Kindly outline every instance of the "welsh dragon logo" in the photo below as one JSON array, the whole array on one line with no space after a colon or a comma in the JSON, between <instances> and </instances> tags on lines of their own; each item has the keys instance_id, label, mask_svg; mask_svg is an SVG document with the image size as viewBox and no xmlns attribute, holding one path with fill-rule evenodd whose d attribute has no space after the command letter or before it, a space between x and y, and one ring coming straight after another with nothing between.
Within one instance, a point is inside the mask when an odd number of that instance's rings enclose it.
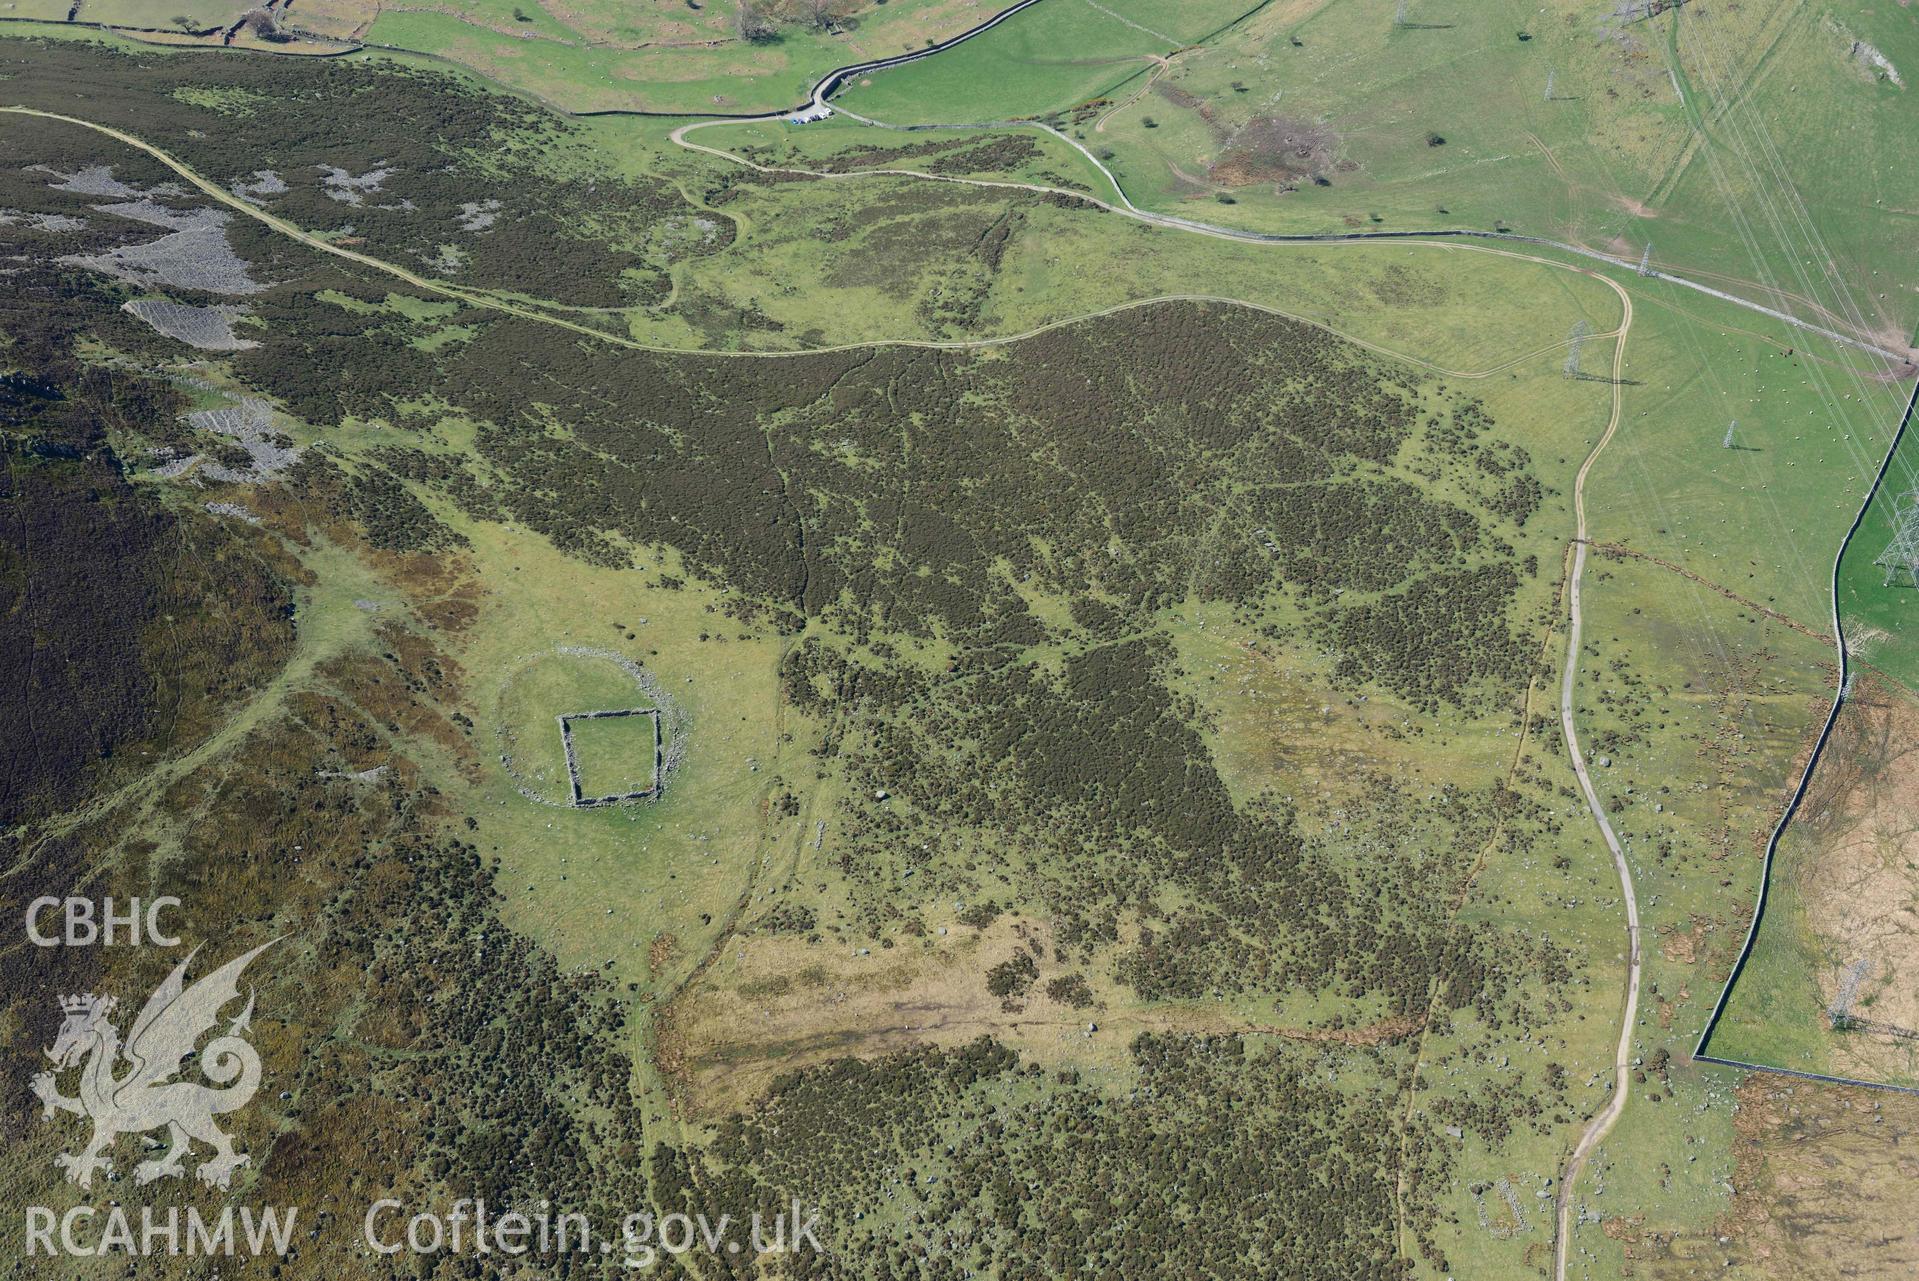
<instances>
[{"instance_id":1,"label":"welsh dragon logo","mask_svg":"<svg viewBox=\"0 0 1919 1281\"><path fill-rule=\"evenodd\" d=\"M88 1189L96 1170L112 1173L111 1150L119 1136L166 1129L170 1146L163 1154L134 1167L136 1184L184 1174L183 1159L195 1140L213 1148L215 1154L197 1164L196 1175L202 1183L226 1189L235 1170L249 1163L249 1157L234 1151L232 1138L215 1125L213 1117L242 1108L258 1089L261 1073L260 1055L244 1037L250 1025L254 997L249 990L246 1006L199 1056L200 1070L213 1086L174 1080L203 1035L215 1028L221 1009L239 997L240 974L271 942L244 954L187 987L184 974L199 949L188 955L153 992L132 1025L124 1045L111 1019L116 999L88 994L60 998L65 1019L53 1046L46 1051L55 1071L36 1074L31 1085L48 1119L59 1109L93 1121L93 1138L79 1154L63 1153L54 1159L71 1182ZM60 1094L55 1075L79 1066L78 1097Z\"/></svg>"}]
</instances>

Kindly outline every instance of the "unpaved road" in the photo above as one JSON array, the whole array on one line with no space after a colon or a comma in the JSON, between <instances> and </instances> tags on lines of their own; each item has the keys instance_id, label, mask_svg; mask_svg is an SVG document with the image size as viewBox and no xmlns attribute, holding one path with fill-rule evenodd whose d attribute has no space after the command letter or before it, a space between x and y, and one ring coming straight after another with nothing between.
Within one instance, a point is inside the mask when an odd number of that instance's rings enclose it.
<instances>
[{"instance_id":1,"label":"unpaved road","mask_svg":"<svg viewBox=\"0 0 1919 1281\"><path fill-rule=\"evenodd\" d=\"M1584 797L1612 857L1625 904L1628 941L1627 976L1621 1031L1615 1054L1615 1081L1606 1103L1590 1121L1561 1173L1556 1194L1555 1281L1565 1281L1569 1258L1575 1185L1592 1152L1607 1137L1622 1113L1628 1096L1631 1050L1642 972L1640 916L1630 867L1597 794L1577 736L1574 714L1574 689L1580 663L1583 626L1581 581L1589 547L1584 488L1592 468L1620 426L1625 335L1633 319L1631 298L1619 290L1625 309L1614 351L1611 413L1609 423L1578 471L1574 487L1576 537L1569 583L1569 637L1561 684L1560 705L1561 726L1570 759Z\"/></svg>"}]
</instances>

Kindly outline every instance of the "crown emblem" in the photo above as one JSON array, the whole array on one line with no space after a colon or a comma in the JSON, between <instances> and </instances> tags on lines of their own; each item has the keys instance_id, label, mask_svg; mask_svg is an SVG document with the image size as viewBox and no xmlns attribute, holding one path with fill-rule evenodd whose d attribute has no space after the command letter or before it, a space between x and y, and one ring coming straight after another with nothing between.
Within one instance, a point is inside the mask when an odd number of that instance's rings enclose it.
<instances>
[{"instance_id":1,"label":"crown emblem","mask_svg":"<svg viewBox=\"0 0 1919 1281\"><path fill-rule=\"evenodd\" d=\"M259 1088L263 1067L258 1051L247 1040L254 1003L249 992L244 1008L221 1031L221 1010L241 999L240 979L245 967L272 944L259 946L188 985L185 974L198 951L189 954L152 992L132 1024L124 1044L110 1017L118 1003L114 997L93 993L64 994L57 999L65 1018L53 1045L44 1051L51 1067L33 1076L29 1085L42 1104L43 1119L65 1112L92 1121L93 1137L79 1152L61 1152L53 1161L78 1188L89 1189L96 1173L112 1173L111 1151L121 1135L166 1131L172 1144L151 1143L154 1155L133 1170L135 1184L184 1175L183 1159L196 1141L214 1150L197 1165L196 1177L207 1186L228 1189L234 1172L251 1163L213 1119L247 1105ZM56 1077L70 1071L79 1072L79 1094L62 1094ZM177 1079L191 1060L206 1083Z\"/></svg>"}]
</instances>

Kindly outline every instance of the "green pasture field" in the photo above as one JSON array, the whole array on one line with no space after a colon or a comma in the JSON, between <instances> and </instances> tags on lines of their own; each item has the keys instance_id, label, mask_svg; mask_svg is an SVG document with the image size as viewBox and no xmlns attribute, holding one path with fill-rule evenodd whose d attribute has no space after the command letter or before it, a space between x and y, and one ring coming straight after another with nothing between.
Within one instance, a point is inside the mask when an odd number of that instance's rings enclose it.
<instances>
[{"instance_id":1,"label":"green pasture field","mask_svg":"<svg viewBox=\"0 0 1919 1281\"><path fill-rule=\"evenodd\" d=\"M1908 572L1893 571L1877 563L1889 550L1900 528L1919 526L1919 429L1909 427L1839 567L1840 611L1848 636L1848 644L1858 660L1904 684L1908 690L1919 691L1919 592Z\"/></svg>"},{"instance_id":2,"label":"green pasture field","mask_svg":"<svg viewBox=\"0 0 1919 1281\"><path fill-rule=\"evenodd\" d=\"M11 0L11 7L0 8L0 16L13 20L53 23L63 23L71 7L71 0Z\"/></svg>"},{"instance_id":3,"label":"green pasture field","mask_svg":"<svg viewBox=\"0 0 1919 1281\"><path fill-rule=\"evenodd\" d=\"M233 25L251 6L227 0L167 0L166 4L151 0L81 0L77 17L79 21L122 27L182 30L202 30ZM49 15L58 20L65 19L66 11L63 7L57 15ZM176 15L190 19L185 25L175 22ZM27 12L18 16L43 16Z\"/></svg>"},{"instance_id":4,"label":"green pasture field","mask_svg":"<svg viewBox=\"0 0 1919 1281\"><path fill-rule=\"evenodd\" d=\"M734 28L735 5L719 0L696 11L663 8L640 19L633 7L596 1L573 7L518 6L535 20L521 24L505 0L483 0L479 8L454 13L384 10L367 33L368 44L443 58L568 111L720 112L727 113L773 112L800 105L822 75L840 65L891 55L947 38L980 20L980 11L957 0L894 0L891 4L862 6L837 33L822 32L793 16L780 21L776 37L759 43L739 39Z\"/></svg>"},{"instance_id":5,"label":"green pasture field","mask_svg":"<svg viewBox=\"0 0 1919 1281\"><path fill-rule=\"evenodd\" d=\"M1395 27L1390 9L1335 3L1277 6L1262 10L1199 52L1179 58L1160 86L1106 119L1097 140L1118 153L1112 163L1135 200L1149 207L1201 206L1230 191L1238 203L1208 212L1218 222L1296 230L1343 227L1353 218L1383 226L1489 225L1501 217L1531 230L1567 196L1541 148L1588 137L1597 114L1624 109L1582 83L1604 55L1589 35L1591 13L1581 14L1577 31L1528 5L1431 3L1410 5L1407 28ZM1206 176L1248 123L1260 117L1320 124L1335 138L1326 186L1317 188L1303 174L1290 191L1275 193L1270 184L1232 187ZM1554 72L1555 101L1544 101L1548 70ZM1592 212L1610 219L1624 212L1616 207ZM1654 136L1635 145L1677 145Z\"/></svg>"},{"instance_id":6,"label":"green pasture field","mask_svg":"<svg viewBox=\"0 0 1919 1281\"><path fill-rule=\"evenodd\" d=\"M1914 254L1915 175L1900 153L1904 91L1850 57L1854 39L1868 39L1900 68L1919 63L1919 33L1885 12L1845 13L1844 22L1816 7L1679 9L1646 23L1614 24L1577 5L1433 3L1412 6L1403 29L1380 7L1338 3L1270 6L1174 64L1149 90L1130 82L1110 114L1072 126L1140 205L1232 226L1285 231L1501 226L1636 257L1652 244L1654 262L1751 295L1773 292L1805 314L1828 313L1896 345L1910 339L1919 304L1896 268ZM1279 118L1323 129L1332 140L1322 187L1308 178L1234 186L1210 173L1254 118ZM1065 30L1081 18L1041 5L1020 20ZM925 98L946 105L930 82Z\"/></svg>"},{"instance_id":7,"label":"green pasture field","mask_svg":"<svg viewBox=\"0 0 1919 1281\"><path fill-rule=\"evenodd\" d=\"M1813 844L1789 828L1780 848L1766 914L1751 957L1741 974L1707 1048L1714 1056L1809 1072L1833 1072L1833 1034L1824 1019L1827 1003L1815 976L1835 974L1846 962L1827 954L1805 921L1803 903L1791 886L1794 870L1811 853Z\"/></svg>"},{"instance_id":8,"label":"green pasture field","mask_svg":"<svg viewBox=\"0 0 1919 1281\"><path fill-rule=\"evenodd\" d=\"M1161 39L1079 0L1048 0L955 48L929 59L873 73L844 87L832 100L847 111L891 124L976 123L1032 117L1063 110L1109 93L1149 70L1152 58L1170 52Z\"/></svg>"},{"instance_id":9,"label":"green pasture field","mask_svg":"<svg viewBox=\"0 0 1919 1281\"><path fill-rule=\"evenodd\" d=\"M556 804L568 804L569 786L558 719L589 711L636 708L650 705L650 700L616 661L602 657L547 652L530 655L512 672L502 690L494 728L514 758L514 771L532 788ZM577 721L571 727L584 784L587 779L587 763L598 758L586 750L583 737L589 735L616 748L618 761L626 758L618 744L629 736L624 730L599 736L588 729L599 722ZM641 787L650 786L652 728L647 726L646 781ZM586 796L598 796L631 789L616 786L597 791L588 786Z\"/></svg>"},{"instance_id":10,"label":"green pasture field","mask_svg":"<svg viewBox=\"0 0 1919 1281\"><path fill-rule=\"evenodd\" d=\"M469 28L488 28L520 40L536 37L542 40L583 43L581 36L588 35L599 41L645 39L654 22L660 23L651 34L661 38L670 38L678 33L677 22L654 20L637 25L625 24L630 29L610 31L588 27L584 19L587 14L597 14L600 6L589 4L581 8L557 5L552 8L568 16L564 20L545 5L513 0L462 0L457 6L447 6L440 12ZM382 15L381 23L389 17L417 16L395 13ZM695 17L689 9L686 17ZM640 10L637 5L627 11Z\"/></svg>"},{"instance_id":11,"label":"green pasture field","mask_svg":"<svg viewBox=\"0 0 1919 1281\"><path fill-rule=\"evenodd\" d=\"M1168 37L1176 45L1196 42L1220 32L1263 6L1256 0L1100 0L1098 7L1124 20L1146 28L1154 35ZM1093 0L1076 0L1081 4L1090 4Z\"/></svg>"},{"instance_id":12,"label":"green pasture field","mask_svg":"<svg viewBox=\"0 0 1919 1281\"><path fill-rule=\"evenodd\" d=\"M1899 386L1881 380L1882 361L1698 295L1620 273L1637 301L1622 424L1617 438L1595 469L1590 489L1596 539L1617 542L1681 565L1706 581L1822 633L1830 632L1832 558L1891 439L1902 403ZM1731 447L1724 440L1736 420Z\"/></svg>"},{"instance_id":13,"label":"green pasture field","mask_svg":"<svg viewBox=\"0 0 1919 1281\"><path fill-rule=\"evenodd\" d=\"M769 98L775 101L798 100L805 75L786 72L770 58L742 49L716 65L704 65L665 54L628 51L549 40L515 38L438 13L411 11L383 11L367 35L370 44L426 54L452 62L567 111L646 109L650 95L672 95L671 105L684 109L749 110L754 104L737 105L733 97L741 88L770 77Z\"/></svg>"}]
</instances>

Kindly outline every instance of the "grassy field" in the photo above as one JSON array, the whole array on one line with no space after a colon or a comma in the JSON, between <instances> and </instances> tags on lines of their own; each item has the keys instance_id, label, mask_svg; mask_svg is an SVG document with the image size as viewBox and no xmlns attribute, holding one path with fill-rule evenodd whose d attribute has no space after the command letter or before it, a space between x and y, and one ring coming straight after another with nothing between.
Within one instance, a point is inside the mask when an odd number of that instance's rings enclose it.
<instances>
[{"instance_id":1,"label":"grassy field","mask_svg":"<svg viewBox=\"0 0 1919 1281\"><path fill-rule=\"evenodd\" d=\"M493 723L506 751L514 758L513 770L533 791L556 804L567 804L569 786L557 718L598 710L621 710L651 706L647 695L616 659L601 656L551 652L529 656L507 677ZM597 796L652 787L654 731L649 718L637 718L650 722L642 727L619 722L576 721L571 728L585 796ZM637 789L621 786L598 786L603 766L622 779L637 769L643 777ZM643 736L645 749L642 760L637 746Z\"/></svg>"},{"instance_id":2,"label":"grassy field","mask_svg":"<svg viewBox=\"0 0 1919 1281\"><path fill-rule=\"evenodd\" d=\"M1919 433L1908 430L1839 568L1840 612L1857 660L1897 680L1909 690L1919 690L1919 634L1914 631L1919 618L1919 591L1908 571L1880 564L1903 528L1919 528L1915 494L1919 494Z\"/></svg>"},{"instance_id":3,"label":"grassy field","mask_svg":"<svg viewBox=\"0 0 1919 1281\"><path fill-rule=\"evenodd\" d=\"M910 0L842 7L846 14L835 31L822 31L775 5L767 13L779 21L776 37L755 42L738 37L735 4L718 2L694 10L655 1L636 8L599 2L578 5L512 6L501 0L487 0L456 12L385 6L366 34L366 43L440 57L570 111L718 112L723 114L777 111L800 104L818 79L837 66L892 54L947 38L980 20L983 10L962 0Z\"/></svg>"},{"instance_id":4,"label":"grassy field","mask_svg":"<svg viewBox=\"0 0 1919 1281\"><path fill-rule=\"evenodd\" d=\"M1753 293L1770 293L1809 313L1825 312L1894 344L1907 340L1919 315L1910 282L1897 280L1885 247L1908 240L1914 178L1895 153L1902 88L1851 51L1863 40L1899 68L1919 59L1911 27L1874 12L1830 15L1813 6L1671 11L1653 22L1600 20L1572 5L1430 5L1399 26L1377 8L1340 2L1270 5L1202 47L1178 54L1162 75L1130 77L1111 105L1074 118L1073 133L1099 152L1137 203L1230 225L1285 231L1503 226L1636 256L1652 244L1654 261ZM1108 94L1121 78L1078 77L1045 61L1045 52L1091 38L1084 10L1042 5L945 59L891 73L845 95L848 107L889 120L979 120L1062 110ZM1172 52L1132 28L1134 57ZM991 80L960 74L962 57L992 71Z\"/></svg>"},{"instance_id":5,"label":"grassy field","mask_svg":"<svg viewBox=\"0 0 1919 1281\"><path fill-rule=\"evenodd\" d=\"M1039 5L938 57L875 73L849 84L833 101L853 113L892 124L973 123L1033 117L1068 109L1106 94L1147 72L1154 58L1171 52L1163 39L1116 16L1116 10L1096 8L1079 0Z\"/></svg>"},{"instance_id":6,"label":"grassy field","mask_svg":"<svg viewBox=\"0 0 1919 1281\"><path fill-rule=\"evenodd\" d=\"M1725 1190L1733 1175L1730 1104L1738 1074L1689 1065L1689 1055L1743 939L1758 875L1758 851L1782 801L1781 783L1816 726L1830 661L1822 642L1663 565L1630 556L1597 556L1590 560L1585 591L1588 645L1576 693L1575 716L1600 795L1626 851L1641 912L1645 968L1630 1055L1634 1070L1626 1112L1574 1192L1582 1220L1573 1241L1574 1276L1619 1276L1637 1258L1691 1259L1715 1248L1722 1218L1738 1204ZM1644 504L1667 476L1630 466L1609 468L1589 492L1599 539L1619 536L1622 489ZM1736 1244L1713 1257L1740 1276L1770 1276L1764 1257ZM1617 882L1604 881L1593 891L1618 912ZM1616 989L1603 1019L1616 1030L1620 1014ZM1615 445L1650 450L1650 442L1623 437ZM1610 954L1620 957L1624 936L1613 933Z\"/></svg>"},{"instance_id":7,"label":"grassy field","mask_svg":"<svg viewBox=\"0 0 1919 1281\"><path fill-rule=\"evenodd\" d=\"M7 0L0 4L0 16L10 19L54 23L64 22L71 7L70 0Z\"/></svg>"},{"instance_id":8,"label":"grassy field","mask_svg":"<svg viewBox=\"0 0 1919 1281\"><path fill-rule=\"evenodd\" d=\"M835 98L846 110L894 124L957 123L1029 118L1069 110L1117 93L1131 93L1168 54L1208 38L1216 38L1256 8L1245 0L1205 0L1201 3L1170 3L1166 0L1117 0L1109 5L1086 0L1066 0L1033 8L938 58L876 73L850 85Z\"/></svg>"},{"instance_id":9,"label":"grassy field","mask_svg":"<svg viewBox=\"0 0 1919 1281\"><path fill-rule=\"evenodd\" d=\"M138 28L197 30L232 26L250 6L213 0L184 0L180 3L159 4L151 0L82 0L76 17L79 21Z\"/></svg>"}]
</instances>

